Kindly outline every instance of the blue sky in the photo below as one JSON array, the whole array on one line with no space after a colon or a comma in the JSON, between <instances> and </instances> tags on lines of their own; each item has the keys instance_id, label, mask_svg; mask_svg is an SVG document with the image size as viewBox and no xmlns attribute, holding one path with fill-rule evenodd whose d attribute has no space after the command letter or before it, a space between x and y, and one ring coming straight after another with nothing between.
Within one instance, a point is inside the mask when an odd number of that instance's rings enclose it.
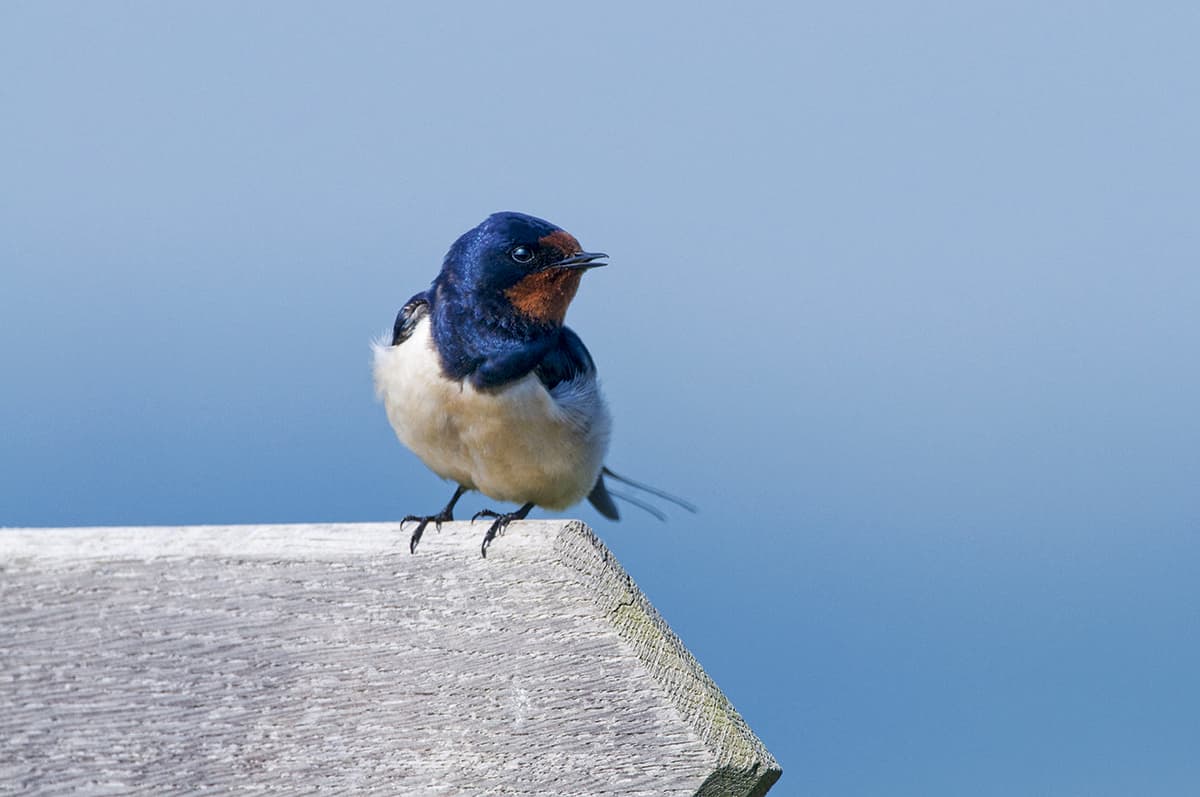
<instances>
[{"instance_id":1,"label":"blue sky","mask_svg":"<svg viewBox=\"0 0 1200 797\"><path fill-rule=\"evenodd\" d=\"M370 389L368 340L388 327L401 303L431 280L450 241L492 211L509 208L548 217L613 262L587 277L568 318L596 357L616 419L612 467L695 499L704 511L662 525L634 514L614 525L579 507L786 768L778 795L1180 795L1200 792L1200 351L1200 13L1193 4L1001 3L660 5L460 4L8 3L0 14L0 525L71 525L384 520L440 507L451 491L396 442Z\"/></svg>"}]
</instances>

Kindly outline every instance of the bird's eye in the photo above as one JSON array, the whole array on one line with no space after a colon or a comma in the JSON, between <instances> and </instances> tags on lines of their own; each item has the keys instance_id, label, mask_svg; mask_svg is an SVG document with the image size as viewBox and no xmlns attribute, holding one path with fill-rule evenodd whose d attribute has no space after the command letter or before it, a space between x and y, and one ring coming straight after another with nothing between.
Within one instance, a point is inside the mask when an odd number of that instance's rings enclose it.
<instances>
[{"instance_id":1,"label":"bird's eye","mask_svg":"<svg viewBox=\"0 0 1200 797\"><path fill-rule=\"evenodd\" d=\"M518 246L510 251L510 256L515 262L524 264L532 261L534 257L533 251L528 246Z\"/></svg>"}]
</instances>

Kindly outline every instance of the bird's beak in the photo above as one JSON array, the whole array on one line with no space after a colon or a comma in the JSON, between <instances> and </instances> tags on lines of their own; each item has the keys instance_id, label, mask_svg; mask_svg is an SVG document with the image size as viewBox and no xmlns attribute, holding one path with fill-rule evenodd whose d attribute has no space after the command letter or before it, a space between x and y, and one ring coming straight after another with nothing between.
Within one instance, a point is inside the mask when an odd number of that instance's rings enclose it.
<instances>
[{"instance_id":1,"label":"bird's beak","mask_svg":"<svg viewBox=\"0 0 1200 797\"><path fill-rule=\"evenodd\" d=\"M580 252L557 261L551 264L549 268L565 268L582 270L609 265L607 263L601 262L593 262L599 259L609 257L604 253L596 253Z\"/></svg>"}]
</instances>

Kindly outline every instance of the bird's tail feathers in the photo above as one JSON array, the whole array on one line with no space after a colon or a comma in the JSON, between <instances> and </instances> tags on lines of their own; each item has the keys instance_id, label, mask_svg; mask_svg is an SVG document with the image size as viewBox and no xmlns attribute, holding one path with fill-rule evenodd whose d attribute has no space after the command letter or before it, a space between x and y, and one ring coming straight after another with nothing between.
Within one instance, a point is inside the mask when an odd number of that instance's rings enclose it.
<instances>
[{"instance_id":1,"label":"bird's tail feathers","mask_svg":"<svg viewBox=\"0 0 1200 797\"><path fill-rule=\"evenodd\" d=\"M667 517L664 512L651 504L626 492L620 492L607 488L604 482L605 476L630 487L669 502L693 514L698 511L695 505L686 500L649 485L628 478L616 473L605 466L589 499L603 515L612 519L617 519L617 510L612 501L613 497L620 499L646 512L661 521L665 521Z\"/></svg>"},{"instance_id":2,"label":"bird's tail feathers","mask_svg":"<svg viewBox=\"0 0 1200 797\"><path fill-rule=\"evenodd\" d=\"M603 473L598 478L588 498L589 502L605 517L614 521L619 520L619 512L612 495L605 484Z\"/></svg>"},{"instance_id":3,"label":"bird's tail feathers","mask_svg":"<svg viewBox=\"0 0 1200 797\"><path fill-rule=\"evenodd\" d=\"M668 519L666 513L650 504L640 500L627 493L614 490L610 488L608 493L612 496L628 503L642 510L651 515L661 522L665 522Z\"/></svg>"}]
</instances>

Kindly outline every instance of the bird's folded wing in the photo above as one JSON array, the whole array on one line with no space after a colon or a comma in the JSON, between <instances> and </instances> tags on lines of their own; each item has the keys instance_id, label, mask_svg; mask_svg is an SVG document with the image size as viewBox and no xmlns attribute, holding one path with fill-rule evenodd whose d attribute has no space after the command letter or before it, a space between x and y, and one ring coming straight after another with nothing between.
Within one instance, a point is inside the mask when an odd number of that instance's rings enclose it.
<instances>
[{"instance_id":1,"label":"bird's folded wing","mask_svg":"<svg viewBox=\"0 0 1200 797\"><path fill-rule=\"evenodd\" d=\"M547 390L553 390L559 383L572 381L582 376L591 376L595 371L595 365L587 349L579 337L569 328L563 326L556 346L552 347L535 367L534 372Z\"/></svg>"}]
</instances>

